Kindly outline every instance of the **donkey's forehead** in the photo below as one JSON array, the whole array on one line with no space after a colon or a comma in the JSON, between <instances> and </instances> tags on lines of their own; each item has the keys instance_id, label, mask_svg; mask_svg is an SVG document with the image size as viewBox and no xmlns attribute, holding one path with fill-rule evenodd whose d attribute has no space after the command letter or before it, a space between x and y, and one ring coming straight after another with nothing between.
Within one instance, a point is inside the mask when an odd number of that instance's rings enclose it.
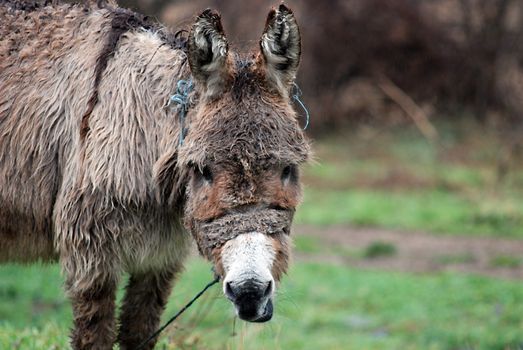
<instances>
[{"instance_id":1,"label":"donkey's forehead","mask_svg":"<svg viewBox=\"0 0 523 350\"><path fill-rule=\"evenodd\" d=\"M251 140L242 138L230 139L225 140L208 140L195 143L191 141L181 149L179 158L180 164L193 164L201 167L211 164L217 164L230 169L236 169L240 168L248 170L256 171L276 165L281 165L294 164L298 165L308 160L309 156L309 146L305 139L289 141L285 140L279 145L264 140L260 140L260 137L255 137Z\"/></svg>"},{"instance_id":2,"label":"donkey's forehead","mask_svg":"<svg viewBox=\"0 0 523 350\"><path fill-rule=\"evenodd\" d=\"M288 154L261 155L257 156L249 155L245 154L230 154L225 157L214 156L207 159L207 161L214 165L214 166L228 171L255 174L262 173L266 170L271 168L274 166L285 166L290 163L292 164L299 163L294 155Z\"/></svg>"},{"instance_id":3,"label":"donkey's forehead","mask_svg":"<svg viewBox=\"0 0 523 350\"><path fill-rule=\"evenodd\" d=\"M232 73L232 83L230 91L233 98L238 101L247 98L257 97L264 92L265 81L260 73L256 68L255 59L252 57L247 58L237 55L235 59L234 69Z\"/></svg>"},{"instance_id":4,"label":"donkey's forehead","mask_svg":"<svg viewBox=\"0 0 523 350\"><path fill-rule=\"evenodd\" d=\"M268 102L259 101L252 104L239 103L235 104L231 101L231 103L202 113L191 123L188 134L179 154L180 163L192 163L200 165L219 162L224 163L239 164L238 160L252 164L264 164L287 163L300 164L308 159L310 150L308 142L296 119L290 106L283 106L274 107Z\"/></svg>"}]
</instances>

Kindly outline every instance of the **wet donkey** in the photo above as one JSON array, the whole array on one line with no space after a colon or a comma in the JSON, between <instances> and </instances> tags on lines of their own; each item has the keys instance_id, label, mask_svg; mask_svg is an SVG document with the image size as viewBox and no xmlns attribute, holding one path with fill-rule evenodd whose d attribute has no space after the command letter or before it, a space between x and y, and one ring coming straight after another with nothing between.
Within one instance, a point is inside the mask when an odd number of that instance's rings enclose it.
<instances>
[{"instance_id":1,"label":"wet donkey","mask_svg":"<svg viewBox=\"0 0 523 350\"><path fill-rule=\"evenodd\" d=\"M222 277L224 294L232 301L241 320L263 322L272 318L274 290L288 265L291 221L300 197L299 166L308 159L309 146L298 123L289 95L300 60L300 35L293 13L284 4L270 11L257 51L245 57L231 53L218 14L207 9L196 18L186 41L151 24L135 13L117 8L94 9L67 5L33 7L6 0L0 6L0 33L7 39L0 43L0 167L0 261L60 260L66 279L66 289L73 305L74 325L71 342L75 349L110 349L116 340L122 349L133 349L157 328L175 276L181 269L192 235L202 255L214 263L215 271ZM183 122L175 110L164 106L180 80L194 81L194 90L188 97L188 110ZM123 272L130 274L118 325L115 319L115 290Z\"/></svg>"}]
</instances>

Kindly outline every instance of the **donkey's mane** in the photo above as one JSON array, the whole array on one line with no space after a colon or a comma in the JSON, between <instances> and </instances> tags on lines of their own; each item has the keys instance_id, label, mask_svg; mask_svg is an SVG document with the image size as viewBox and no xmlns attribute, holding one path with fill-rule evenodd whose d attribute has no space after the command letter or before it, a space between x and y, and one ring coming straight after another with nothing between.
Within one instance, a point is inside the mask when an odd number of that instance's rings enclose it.
<instances>
[{"instance_id":1,"label":"donkey's mane","mask_svg":"<svg viewBox=\"0 0 523 350\"><path fill-rule=\"evenodd\" d=\"M71 1L63 0L0 0L0 6L8 7L14 10L29 12L40 11L47 7L63 7L71 9L76 8L82 8L84 13L87 13L98 10L104 10L108 11L113 19L113 30L117 31L121 31L120 35L114 37L117 43L120 36L127 31L138 28L142 28L156 32L165 44L173 48L186 51L187 43L187 38L181 34L188 31L186 29L182 29L174 31L170 30L154 19L146 15L141 14L128 9L118 7L116 3L99 1L98 4L93 1L85 0L75 0Z\"/></svg>"},{"instance_id":2,"label":"donkey's mane","mask_svg":"<svg viewBox=\"0 0 523 350\"><path fill-rule=\"evenodd\" d=\"M186 31L182 29L175 32L170 31L157 22L150 19L150 17L137 13L130 10L117 7L108 7L103 8L109 11L111 18L111 30L108 34L103 48L98 57L95 69L95 77L93 90L88 103L88 107L82 118L80 133L81 140L85 139L86 134L89 130L88 119L98 101L98 88L105 69L109 60L113 55L120 39L123 34L131 30L135 30L141 28L156 32L163 42L164 45L167 45L174 49L180 49L185 51L187 47L187 38L181 35Z\"/></svg>"},{"instance_id":3,"label":"donkey's mane","mask_svg":"<svg viewBox=\"0 0 523 350\"><path fill-rule=\"evenodd\" d=\"M97 11L104 11L109 18L111 18L110 28L107 34L104 45L97 58L94 73L94 82L92 90L86 110L82 117L81 127L80 132L81 140L84 140L89 130L89 118L98 101L98 91L101 80L110 58L114 55L120 39L125 33L132 30L143 29L155 32L164 44L161 45L166 45L174 49L187 50L187 38L182 34L188 32L183 29L176 31L172 31L162 25L149 17L135 12L128 9L120 8L115 4L107 3L100 1L96 4L92 1L74 2L67 2L63 0L0 0L0 6L6 7L15 11L30 12L36 12L41 11L44 16L46 11L52 8L60 8L66 12L76 9L82 9L82 12L87 15L92 12Z\"/></svg>"},{"instance_id":4,"label":"donkey's mane","mask_svg":"<svg viewBox=\"0 0 523 350\"><path fill-rule=\"evenodd\" d=\"M51 2L45 1L38 1L32 0L34 1L18 0L0 0L0 5L5 6L7 6L15 10L19 10L23 11L28 12L36 11L48 5Z\"/></svg>"},{"instance_id":5,"label":"donkey's mane","mask_svg":"<svg viewBox=\"0 0 523 350\"><path fill-rule=\"evenodd\" d=\"M174 49L187 50L187 38L182 34L188 32L184 29L173 31L169 30L158 22L149 17L130 10L107 4L102 1L98 1L98 4L89 1L77 2L67 2L63 0L0 0L0 6L4 6L16 11L30 12L43 11L50 6L56 8L61 7L62 9L69 10L81 8L85 14L99 10L106 11L111 19L110 31L108 33L103 47L97 59L94 74L94 80L93 89L89 100L87 109L82 118L81 130L80 134L83 141L89 129L88 120L98 100L98 88L104 72L107 66L109 59L113 56L122 35L131 30L136 30L141 28L155 32L164 44Z\"/></svg>"}]
</instances>

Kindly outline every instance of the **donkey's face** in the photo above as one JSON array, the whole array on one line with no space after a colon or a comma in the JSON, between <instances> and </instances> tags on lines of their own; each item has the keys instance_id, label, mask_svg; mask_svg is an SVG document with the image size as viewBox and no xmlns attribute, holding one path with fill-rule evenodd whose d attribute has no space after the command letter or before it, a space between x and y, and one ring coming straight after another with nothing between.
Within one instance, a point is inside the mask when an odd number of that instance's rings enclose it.
<instances>
[{"instance_id":1,"label":"donkey's face","mask_svg":"<svg viewBox=\"0 0 523 350\"><path fill-rule=\"evenodd\" d=\"M276 283L287 269L289 254L289 234L294 211L300 199L299 165L307 159L309 148L290 102L289 93L298 66L300 53L300 40L298 28L292 12L282 4L278 9L270 12L260 43L260 51L248 59L241 59L230 54L219 16L208 10L198 17L189 36L189 62L193 76L197 83L199 98L190 118L189 131L179 154L179 165L190 169L185 216L185 222L195 238L201 253L213 262L217 273L222 276L224 293L234 303L239 318L249 321L262 322L271 319L273 308L272 299Z\"/></svg>"}]
</instances>

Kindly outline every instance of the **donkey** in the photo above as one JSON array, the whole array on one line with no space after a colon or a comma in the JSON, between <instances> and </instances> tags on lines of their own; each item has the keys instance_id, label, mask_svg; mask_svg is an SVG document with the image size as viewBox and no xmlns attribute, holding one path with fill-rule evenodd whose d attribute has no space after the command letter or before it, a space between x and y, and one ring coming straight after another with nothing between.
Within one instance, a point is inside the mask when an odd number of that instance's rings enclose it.
<instances>
[{"instance_id":1,"label":"donkey","mask_svg":"<svg viewBox=\"0 0 523 350\"><path fill-rule=\"evenodd\" d=\"M122 349L134 349L156 329L173 284L194 239L201 254L211 262L222 281L225 296L231 300L240 319L255 322L265 322L272 318L274 287L288 268L291 222L300 198L299 168L309 157L310 147L291 104L290 91L297 72L301 50L299 29L292 11L283 4L269 12L258 50L247 55L231 53L218 13L206 9L195 20L187 35L170 31L136 13L113 6L23 3L18 0L0 0L0 262L60 261L65 278L65 290L72 303L74 323L70 341L74 349L110 349L116 341ZM165 106L181 81L195 84L181 108ZM115 291L123 273L130 274L118 322L115 316Z\"/></svg>"}]
</instances>

